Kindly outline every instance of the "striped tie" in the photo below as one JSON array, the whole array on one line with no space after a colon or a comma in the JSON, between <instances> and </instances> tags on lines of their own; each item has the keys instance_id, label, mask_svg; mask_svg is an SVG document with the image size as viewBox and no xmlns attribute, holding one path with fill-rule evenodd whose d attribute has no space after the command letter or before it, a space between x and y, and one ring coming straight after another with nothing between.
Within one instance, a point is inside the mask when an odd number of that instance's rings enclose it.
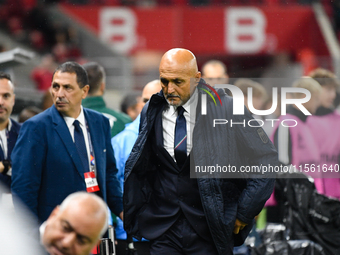
<instances>
[{"instance_id":1,"label":"striped tie","mask_svg":"<svg viewBox=\"0 0 340 255\"><path fill-rule=\"evenodd\" d=\"M185 110L182 106L177 107L178 115L178 116L176 120L175 132L174 151L176 161L179 168L182 168L183 164L184 164L187 157L187 135L186 120L183 114Z\"/></svg>"}]
</instances>

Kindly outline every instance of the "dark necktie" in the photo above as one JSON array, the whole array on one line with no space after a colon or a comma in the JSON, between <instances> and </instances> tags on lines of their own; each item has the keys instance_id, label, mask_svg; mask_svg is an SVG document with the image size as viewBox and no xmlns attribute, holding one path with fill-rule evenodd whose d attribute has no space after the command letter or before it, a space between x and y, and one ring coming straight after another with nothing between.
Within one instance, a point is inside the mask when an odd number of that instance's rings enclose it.
<instances>
[{"instance_id":1,"label":"dark necktie","mask_svg":"<svg viewBox=\"0 0 340 255\"><path fill-rule=\"evenodd\" d=\"M182 106L177 107L178 115L178 116L176 120L175 132L174 151L175 157L177 164L181 169L183 165L184 164L187 157L187 137L186 120L183 114L185 110Z\"/></svg>"},{"instance_id":2,"label":"dark necktie","mask_svg":"<svg viewBox=\"0 0 340 255\"><path fill-rule=\"evenodd\" d=\"M83 133L78 120L75 120L73 124L75 128L74 131L74 139L75 145L77 149L78 153L82 163L84 172L89 172L89 163L87 153L86 146Z\"/></svg>"}]
</instances>

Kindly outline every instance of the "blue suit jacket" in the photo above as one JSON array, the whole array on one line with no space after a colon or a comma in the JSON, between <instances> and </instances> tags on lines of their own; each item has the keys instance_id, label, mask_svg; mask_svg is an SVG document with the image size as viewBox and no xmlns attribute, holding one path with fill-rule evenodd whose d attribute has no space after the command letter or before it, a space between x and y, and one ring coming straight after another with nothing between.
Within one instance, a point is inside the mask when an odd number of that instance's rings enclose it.
<instances>
[{"instance_id":1,"label":"blue suit jacket","mask_svg":"<svg viewBox=\"0 0 340 255\"><path fill-rule=\"evenodd\" d=\"M62 116L53 105L52 107L28 120L23 125L19 134L18 140L12 154L12 190L15 206L19 197L24 203L38 218L42 222L46 220L54 208L62 202L68 195L77 191L85 191L86 187L82 168L82 164L68 128ZM122 193L119 182L117 179L117 172L110 136L110 128L108 119L101 114L97 112L84 108L84 112L90 131L91 139L94 150L97 172L97 179L103 198L107 203L112 212L118 215L122 210Z\"/></svg>"},{"instance_id":2,"label":"blue suit jacket","mask_svg":"<svg viewBox=\"0 0 340 255\"><path fill-rule=\"evenodd\" d=\"M18 137L19 131L21 126L22 125L12 119L11 120L12 125L10 130L8 133L7 150L8 158L11 162L11 154ZM0 174L0 181L6 185L6 187L10 188L11 184L11 176L7 175ZM0 161L3 161L4 159L1 154L0 152ZM2 149L0 145L0 149L2 152Z\"/></svg>"}]
</instances>

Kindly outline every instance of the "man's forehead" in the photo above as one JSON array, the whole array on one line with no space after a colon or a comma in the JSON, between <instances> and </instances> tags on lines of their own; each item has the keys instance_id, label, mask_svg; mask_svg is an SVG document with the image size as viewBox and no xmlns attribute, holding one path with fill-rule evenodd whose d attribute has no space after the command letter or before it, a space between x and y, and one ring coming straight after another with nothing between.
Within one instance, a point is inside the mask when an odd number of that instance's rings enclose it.
<instances>
[{"instance_id":1,"label":"man's forehead","mask_svg":"<svg viewBox=\"0 0 340 255\"><path fill-rule=\"evenodd\" d=\"M76 73L64 72L58 71L54 74L53 79L53 81L57 80L59 81L68 80L75 81L76 83L77 79Z\"/></svg>"},{"instance_id":2,"label":"man's forehead","mask_svg":"<svg viewBox=\"0 0 340 255\"><path fill-rule=\"evenodd\" d=\"M195 74L192 69L188 68L187 67L182 65L183 66L175 66L169 67L169 66L162 68L161 66L159 70L160 74L160 77L163 78L169 78L173 79L178 78L182 78L191 77L195 75Z\"/></svg>"},{"instance_id":3,"label":"man's forehead","mask_svg":"<svg viewBox=\"0 0 340 255\"><path fill-rule=\"evenodd\" d=\"M13 92L13 86L11 82L12 81L10 81L7 79L0 79L0 88L1 90L5 90L11 92Z\"/></svg>"},{"instance_id":4,"label":"man's forehead","mask_svg":"<svg viewBox=\"0 0 340 255\"><path fill-rule=\"evenodd\" d=\"M97 225L93 218L89 217L85 214L81 212L72 210L72 208L67 208L64 210L60 211L59 218L58 216L59 221L67 225L72 228L74 232L75 232L79 235L83 236L92 240L93 236L91 236L93 231L89 232L89 230L88 226ZM97 230L93 232L97 233Z\"/></svg>"}]
</instances>

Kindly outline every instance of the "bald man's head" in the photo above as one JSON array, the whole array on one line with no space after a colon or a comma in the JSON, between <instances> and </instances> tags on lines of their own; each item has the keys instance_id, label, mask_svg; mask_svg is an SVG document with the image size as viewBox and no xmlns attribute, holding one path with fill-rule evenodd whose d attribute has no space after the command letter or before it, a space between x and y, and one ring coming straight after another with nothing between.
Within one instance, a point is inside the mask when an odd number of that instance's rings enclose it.
<instances>
[{"instance_id":1,"label":"bald man's head","mask_svg":"<svg viewBox=\"0 0 340 255\"><path fill-rule=\"evenodd\" d=\"M106 231L108 219L107 207L102 199L95 195L84 192L77 192L67 197L60 206L55 208L48 219L45 224L46 226L42 238L42 243L49 254L88 255L93 247L95 246L102 235Z\"/></svg>"},{"instance_id":2,"label":"bald man's head","mask_svg":"<svg viewBox=\"0 0 340 255\"><path fill-rule=\"evenodd\" d=\"M160 75L160 79L164 95L170 105L177 106L184 105L188 101L196 86L201 74L198 70L196 59L195 55L191 51L184 49L179 48L175 48L168 51L164 54L161 60L159 68ZM192 81L191 86L190 85L190 80Z\"/></svg>"},{"instance_id":3,"label":"bald man's head","mask_svg":"<svg viewBox=\"0 0 340 255\"><path fill-rule=\"evenodd\" d=\"M164 54L161 60L160 68L160 72L164 70L173 69L180 71L183 70L190 73L194 77L198 71L198 69L195 55L190 51L185 49L177 48L168 51Z\"/></svg>"},{"instance_id":4,"label":"bald man's head","mask_svg":"<svg viewBox=\"0 0 340 255\"><path fill-rule=\"evenodd\" d=\"M162 89L161 85L160 80L154 80L148 83L147 83L143 89L142 94L142 99L144 105L147 101L148 102L152 95L157 93Z\"/></svg>"}]
</instances>

